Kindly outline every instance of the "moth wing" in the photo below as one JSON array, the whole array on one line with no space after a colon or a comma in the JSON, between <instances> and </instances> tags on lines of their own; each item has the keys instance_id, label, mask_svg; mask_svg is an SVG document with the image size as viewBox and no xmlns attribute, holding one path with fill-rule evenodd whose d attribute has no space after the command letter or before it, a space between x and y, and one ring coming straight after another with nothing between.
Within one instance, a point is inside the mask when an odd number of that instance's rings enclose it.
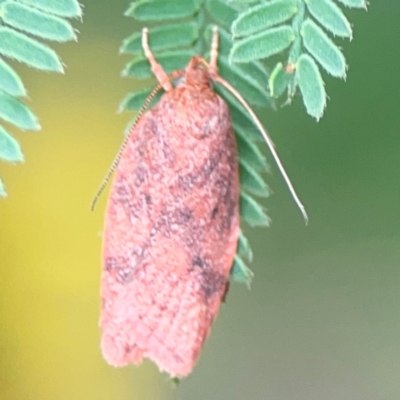
<instances>
[{"instance_id":1,"label":"moth wing","mask_svg":"<svg viewBox=\"0 0 400 400\"><path fill-rule=\"evenodd\" d=\"M213 117L207 120L207 130L213 130L210 136L199 141L199 136L187 134L196 131L196 127L177 127L177 121L190 120L186 110L166 94L156 106L141 118L123 152L114 180L107 209L103 245L102 306L101 322L103 355L110 364L121 366L131 363L138 364L145 358L150 358L173 376L184 376L191 372L211 325L217 314L224 293L235 252L239 228L238 205L238 178L235 141L230 125L228 109L216 95L211 101L218 104L208 105ZM166 117L165 108L172 108Z\"/></svg>"}]
</instances>

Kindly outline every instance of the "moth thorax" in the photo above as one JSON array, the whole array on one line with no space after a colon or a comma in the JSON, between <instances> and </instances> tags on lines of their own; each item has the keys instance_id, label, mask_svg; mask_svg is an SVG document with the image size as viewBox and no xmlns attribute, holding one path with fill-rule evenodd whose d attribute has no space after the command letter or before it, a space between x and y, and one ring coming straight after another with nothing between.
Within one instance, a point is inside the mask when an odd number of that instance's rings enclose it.
<instances>
[{"instance_id":1,"label":"moth thorax","mask_svg":"<svg viewBox=\"0 0 400 400\"><path fill-rule=\"evenodd\" d=\"M184 84L190 87L197 88L200 90L206 88L211 88L211 82L210 75L206 67L196 60L196 58L193 58L187 67L185 71L184 80Z\"/></svg>"}]
</instances>

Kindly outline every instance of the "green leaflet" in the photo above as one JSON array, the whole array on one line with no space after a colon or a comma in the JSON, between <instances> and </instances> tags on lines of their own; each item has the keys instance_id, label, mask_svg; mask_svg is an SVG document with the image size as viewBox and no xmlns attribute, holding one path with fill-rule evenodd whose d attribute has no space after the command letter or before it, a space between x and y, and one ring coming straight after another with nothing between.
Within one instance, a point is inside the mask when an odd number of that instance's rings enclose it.
<instances>
[{"instance_id":1,"label":"green leaflet","mask_svg":"<svg viewBox=\"0 0 400 400\"><path fill-rule=\"evenodd\" d=\"M199 35L199 30L197 24L194 22L184 22L186 23L164 25L159 27L152 28L149 32L149 43L153 52L192 45ZM120 51L125 53L138 54L143 54L141 39L142 41L142 33L138 31L123 41Z\"/></svg>"},{"instance_id":2,"label":"green leaflet","mask_svg":"<svg viewBox=\"0 0 400 400\"><path fill-rule=\"evenodd\" d=\"M236 254L233 265L231 269L230 274L232 276L233 280L239 283L244 283L249 287L254 276L253 272L248 268L241 258L237 255Z\"/></svg>"},{"instance_id":3,"label":"green leaflet","mask_svg":"<svg viewBox=\"0 0 400 400\"><path fill-rule=\"evenodd\" d=\"M269 78L268 90L272 98L279 98L286 90L287 96L287 104L295 96L297 82L290 69L307 50L331 76L346 78L346 64L344 56L338 47L328 36L323 29L337 36L348 38L352 38L352 30L349 22L341 9L334 0L268 0L263 1L241 0L228 0L240 11L238 16L231 26L232 33L235 39L231 48L229 58L231 62L242 63L245 67L247 62L266 59L282 52L288 48L288 58L285 54L281 59L274 60L276 66ZM357 8L366 8L366 0L336 0L346 6ZM223 50L228 47L228 43L222 43ZM306 17L311 17L322 26L320 27L312 20ZM264 86L261 79L255 78ZM288 72L286 66L290 67Z\"/></svg>"},{"instance_id":4,"label":"green leaflet","mask_svg":"<svg viewBox=\"0 0 400 400\"><path fill-rule=\"evenodd\" d=\"M264 66L258 61L257 61L235 65L237 72L241 70L240 74L244 76L248 76L257 81L258 85L265 86L269 76ZM228 56L233 43L230 35L225 29L221 28L219 30L219 39L218 52L219 58ZM212 25L208 25L205 32L204 36L206 43L211 43L212 31ZM232 67L228 63L228 68ZM268 100L271 102L271 99Z\"/></svg>"},{"instance_id":5,"label":"green leaflet","mask_svg":"<svg viewBox=\"0 0 400 400\"><path fill-rule=\"evenodd\" d=\"M198 10L199 2L195 0L187 0L183 1L179 0L140 0L133 3L124 15L130 16L140 21L163 21L188 17L193 15Z\"/></svg>"},{"instance_id":6,"label":"green leaflet","mask_svg":"<svg viewBox=\"0 0 400 400\"><path fill-rule=\"evenodd\" d=\"M2 179L0 177L0 197L6 197L7 195Z\"/></svg>"},{"instance_id":7,"label":"green leaflet","mask_svg":"<svg viewBox=\"0 0 400 400\"><path fill-rule=\"evenodd\" d=\"M82 11L78 1L76 0L19 0L20 3L23 3L53 14L65 17L82 17Z\"/></svg>"},{"instance_id":8,"label":"green leaflet","mask_svg":"<svg viewBox=\"0 0 400 400\"><path fill-rule=\"evenodd\" d=\"M238 108L236 103L233 103L228 100L228 103L230 107L230 112L233 124L237 130L241 132L245 132L245 136L249 138L249 140L263 141L261 134L250 118L246 112L240 105Z\"/></svg>"},{"instance_id":9,"label":"green leaflet","mask_svg":"<svg viewBox=\"0 0 400 400\"><path fill-rule=\"evenodd\" d=\"M249 195L242 191L240 194L240 212L241 218L247 222L251 226L270 226L270 218L266 214L263 207L258 203Z\"/></svg>"},{"instance_id":10,"label":"green leaflet","mask_svg":"<svg viewBox=\"0 0 400 400\"><path fill-rule=\"evenodd\" d=\"M248 240L244 235L242 231L241 231L239 235L238 243L237 248L237 253L241 256L245 257L247 260L251 262L253 258L253 254Z\"/></svg>"},{"instance_id":11,"label":"green leaflet","mask_svg":"<svg viewBox=\"0 0 400 400\"><path fill-rule=\"evenodd\" d=\"M16 72L0 57L0 89L14 96L26 96L27 93L22 81Z\"/></svg>"},{"instance_id":12,"label":"green leaflet","mask_svg":"<svg viewBox=\"0 0 400 400\"><path fill-rule=\"evenodd\" d=\"M4 22L13 27L39 37L46 39L62 42L72 40L76 40L76 35L70 23L64 19L47 13L42 12L31 7L16 3L12 1L7 1L1 5L2 15Z\"/></svg>"},{"instance_id":13,"label":"green leaflet","mask_svg":"<svg viewBox=\"0 0 400 400\"><path fill-rule=\"evenodd\" d=\"M251 78L256 80L265 93L265 88L269 79L269 75L264 66L258 61L253 61L255 62L239 64L237 65L238 69L242 70L244 74L251 77ZM267 91L266 97L267 96L269 103L268 105L273 108L274 106L273 100L269 96Z\"/></svg>"},{"instance_id":14,"label":"green leaflet","mask_svg":"<svg viewBox=\"0 0 400 400\"><path fill-rule=\"evenodd\" d=\"M182 69L187 65L190 59L194 55L194 51L191 49L183 50L167 52L156 55L157 60L162 66L167 73ZM123 76L133 76L141 79L146 78L150 78L154 76L150 68L150 65L147 59L141 56L134 58L126 67L123 72Z\"/></svg>"},{"instance_id":15,"label":"green leaflet","mask_svg":"<svg viewBox=\"0 0 400 400\"><path fill-rule=\"evenodd\" d=\"M226 27L230 27L232 23L237 16L237 11L233 8L227 3L222 0L206 0L206 8L208 12L211 16L218 24Z\"/></svg>"},{"instance_id":16,"label":"green leaflet","mask_svg":"<svg viewBox=\"0 0 400 400\"><path fill-rule=\"evenodd\" d=\"M218 59L218 63L219 73L251 104L262 106L267 106L271 104L271 100L266 90L262 89L259 83L249 75L246 75L240 68L235 65L230 65L227 58L220 56Z\"/></svg>"},{"instance_id":17,"label":"green leaflet","mask_svg":"<svg viewBox=\"0 0 400 400\"><path fill-rule=\"evenodd\" d=\"M227 0L230 1L232 3L239 5L245 6L248 5L259 2L261 0Z\"/></svg>"},{"instance_id":18,"label":"green leaflet","mask_svg":"<svg viewBox=\"0 0 400 400\"><path fill-rule=\"evenodd\" d=\"M243 159L240 159L239 164L239 170L241 187L246 190L257 196L262 197L268 197L270 194L270 190L261 175L247 162Z\"/></svg>"},{"instance_id":19,"label":"green leaflet","mask_svg":"<svg viewBox=\"0 0 400 400\"><path fill-rule=\"evenodd\" d=\"M269 78L269 85L271 97L277 98L280 97L287 88L294 74L287 73L282 63L278 63L275 67Z\"/></svg>"},{"instance_id":20,"label":"green leaflet","mask_svg":"<svg viewBox=\"0 0 400 400\"><path fill-rule=\"evenodd\" d=\"M349 22L339 7L331 0L305 0L309 11L314 18L326 29L335 35L342 37L352 37L352 30Z\"/></svg>"},{"instance_id":21,"label":"green leaflet","mask_svg":"<svg viewBox=\"0 0 400 400\"><path fill-rule=\"evenodd\" d=\"M296 78L302 94L304 103L308 113L309 114L318 120L322 116L326 103L326 95L323 81L318 68L314 60L308 54L303 54L299 59L296 68Z\"/></svg>"},{"instance_id":22,"label":"green leaflet","mask_svg":"<svg viewBox=\"0 0 400 400\"><path fill-rule=\"evenodd\" d=\"M221 94L222 96L230 106L230 111L233 123L245 130L247 135L253 140L260 141L264 142L264 138L259 130L248 112L243 106L239 100L230 92L225 88L218 85L215 89L217 93Z\"/></svg>"},{"instance_id":23,"label":"green leaflet","mask_svg":"<svg viewBox=\"0 0 400 400\"><path fill-rule=\"evenodd\" d=\"M245 36L262 31L286 21L292 17L297 11L297 0L273 0L267 3L263 3L254 7L239 15L237 19L233 22L231 30L234 37L240 37Z\"/></svg>"},{"instance_id":24,"label":"green leaflet","mask_svg":"<svg viewBox=\"0 0 400 400\"><path fill-rule=\"evenodd\" d=\"M306 48L328 73L336 77L345 78L346 74L346 64L344 56L339 49L325 33L322 29L311 20L307 19L303 24L301 30L301 34L303 38L304 45Z\"/></svg>"},{"instance_id":25,"label":"green leaflet","mask_svg":"<svg viewBox=\"0 0 400 400\"><path fill-rule=\"evenodd\" d=\"M242 128L250 138L257 140L264 140L261 135L261 134L248 113L234 96L226 89L220 85L215 86L215 91L223 97L230 107L230 112L232 119L233 123Z\"/></svg>"},{"instance_id":26,"label":"green leaflet","mask_svg":"<svg viewBox=\"0 0 400 400\"><path fill-rule=\"evenodd\" d=\"M0 53L6 56L17 60L35 68L48 71L63 72L63 67L56 53L50 48L23 34L6 27L0 27Z\"/></svg>"},{"instance_id":27,"label":"green leaflet","mask_svg":"<svg viewBox=\"0 0 400 400\"><path fill-rule=\"evenodd\" d=\"M239 158L239 159L243 160L257 170L269 172L270 167L267 162L265 156L261 152L258 147L251 139L245 130L239 125L233 122L233 128L236 136Z\"/></svg>"},{"instance_id":28,"label":"green leaflet","mask_svg":"<svg viewBox=\"0 0 400 400\"><path fill-rule=\"evenodd\" d=\"M17 141L2 127L0 125L0 159L9 162L24 162L24 157L21 148Z\"/></svg>"},{"instance_id":29,"label":"green leaflet","mask_svg":"<svg viewBox=\"0 0 400 400\"><path fill-rule=\"evenodd\" d=\"M280 52L287 48L296 38L295 33L291 27L287 25L284 25L279 27L270 29L264 32L259 33L236 42L233 44L230 54L230 60L233 62L247 62L267 58Z\"/></svg>"},{"instance_id":30,"label":"green leaflet","mask_svg":"<svg viewBox=\"0 0 400 400\"><path fill-rule=\"evenodd\" d=\"M224 94L224 98L229 105L229 109L233 123L236 127L240 127L243 132L246 132L246 136L251 140L255 140L264 142L264 139L248 113L234 96L230 94L226 95L225 92L221 92Z\"/></svg>"},{"instance_id":31,"label":"green leaflet","mask_svg":"<svg viewBox=\"0 0 400 400\"><path fill-rule=\"evenodd\" d=\"M302 41L300 36L297 36L295 40L291 46L289 52L288 59L288 63L295 63L300 55L302 54L304 50L303 51L302 45Z\"/></svg>"},{"instance_id":32,"label":"green leaflet","mask_svg":"<svg viewBox=\"0 0 400 400\"><path fill-rule=\"evenodd\" d=\"M344 5L351 8L362 8L366 9L367 7L367 1L365 0L337 0L340 2Z\"/></svg>"},{"instance_id":33,"label":"green leaflet","mask_svg":"<svg viewBox=\"0 0 400 400\"><path fill-rule=\"evenodd\" d=\"M76 34L70 23L62 17L78 17L82 15L78 0L0 0L0 55L11 58L24 63L31 67L46 71L63 72L63 66L56 53L51 48L22 32L45 39L63 42L70 40L76 40ZM22 129L33 130L39 130L40 126L36 117L28 107L15 97L27 96L26 90L18 74L0 57L0 118ZM9 162L22 162L24 158L19 144L4 128L0 127L0 159ZM0 196L5 196L6 194L2 181L0 179Z\"/></svg>"},{"instance_id":34,"label":"green leaflet","mask_svg":"<svg viewBox=\"0 0 400 400\"><path fill-rule=\"evenodd\" d=\"M29 109L28 107L18 100L10 95L4 92L0 92L0 118L17 126L22 129L31 130L37 130L41 129L36 117Z\"/></svg>"}]
</instances>

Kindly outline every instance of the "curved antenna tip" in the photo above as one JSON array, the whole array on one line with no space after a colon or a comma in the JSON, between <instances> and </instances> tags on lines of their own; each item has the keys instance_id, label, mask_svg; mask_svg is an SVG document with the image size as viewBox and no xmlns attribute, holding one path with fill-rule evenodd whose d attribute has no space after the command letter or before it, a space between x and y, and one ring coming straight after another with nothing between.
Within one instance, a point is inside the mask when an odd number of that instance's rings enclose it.
<instances>
[{"instance_id":1,"label":"curved antenna tip","mask_svg":"<svg viewBox=\"0 0 400 400\"><path fill-rule=\"evenodd\" d=\"M305 225L308 226L309 222L309 218L304 206L302 205L300 206L299 206L305 222Z\"/></svg>"}]
</instances>

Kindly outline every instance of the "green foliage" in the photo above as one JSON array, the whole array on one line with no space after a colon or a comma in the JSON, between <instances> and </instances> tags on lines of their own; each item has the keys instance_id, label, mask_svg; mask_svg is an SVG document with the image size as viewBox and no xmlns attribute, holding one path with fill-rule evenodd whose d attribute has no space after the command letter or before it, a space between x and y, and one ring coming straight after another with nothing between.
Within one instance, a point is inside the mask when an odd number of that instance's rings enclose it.
<instances>
[{"instance_id":1,"label":"green foliage","mask_svg":"<svg viewBox=\"0 0 400 400\"><path fill-rule=\"evenodd\" d=\"M237 19L233 23L231 28L233 37L241 37L250 35L267 29L284 22L293 17L297 10L296 4L296 0L278 0L267 3L263 3L252 8L240 14Z\"/></svg>"},{"instance_id":2,"label":"green foliage","mask_svg":"<svg viewBox=\"0 0 400 400\"><path fill-rule=\"evenodd\" d=\"M15 71L2 57L6 57L26 64L30 67L45 71L63 73L63 66L56 52L47 45L37 40L37 38L60 42L76 40L76 34L67 17L80 17L82 13L77 0L2 0L0 4L0 17L1 21L0 32L0 118L24 130L39 130L40 126L35 115L24 103L20 98L26 97L27 92L20 77ZM10 162L22 162L24 158L19 143L0 125L0 159ZM2 181L0 179L0 197L5 196L6 192Z\"/></svg>"},{"instance_id":3,"label":"green foliage","mask_svg":"<svg viewBox=\"0 0 400 400\"><path fill-rule=\"evenodd\" d=\"M0 159L10 162L20 162L24 161L24 157L21 150L19 143L9 134L5 131L3 127L0 126Z\"/></svg>"},{"instance_id":4,"label":"green foliage","mask_svg":"<svg viewBox=\"0 0 400 400\"><path fill-rule=\"evenodd\" d=\"M166 51L160 54L158 58L158 62L163 65L164 68L167 73L170 73L176 70L181 69L182 65L186 65L190 59L195 53L193 49L187 49L183 50ZM150 68L150 66L147 60L144 56L141 55L136 57L129 63L127 65L123 72L123 76L132 76L136 78L141 79L151 78L153 74Z\"/></svg>"},{"instance_id":5,"label":"green foliage","mask_svg":"<svg viewBox=\"0 0 400 400\"><path fill-rule=\"evenodd\" d=\"M76 40L75 32L69 22L62 18L48 14L25 5L16 3L9 3L5 5L2 17L4 22L8 25L12 27L39 37L45 39L63 42L71 40Z\"/></svg>"},{"instance_id":6,"label":"green foliage","mask_svg":"<svg viewBox=\"0 0 400 400\"><path fill-rule=\"evenodd\" d=\"M183 22L183 23L164 25L156 27L151 30L152 46L152 51L157 52L161 50L166 50L172 48L188 46L192 45L195 42L199 35L199 29L198 24L193 21ZM123 41L123 44L121 48L121 52L133 54L142 54L141 32L137 32L132 35Z\"/></svg>"},{"instance_id":7,"label":"green foliage","mask_svg":"<svg viewBox=\"0 0 400 400\"><path fill-rule=\"evenodd\" d=\"M355 8L361 8L366 9L367 7L367 1L365 0L338 0L339 2L348 7Z\"/></svg>"},{"instance_id":8,"label":"green foliage","mask_svg":"<svg viewBox=\"0 0 400 400\"><path fill-rule=\"evenodd\" d=\"M254 275L250 269L247 266L243 260L244 259L251 262L253 258L253 254L247 238L243 234L243 232L240 232L237 251L231 271L231 275L233 279L237 282L241 283L245 283L249 288Z\"/></svg>"},{"instance_id":9,"label":"green foliage","mask_svg":"<svg viewBox=\"0 0 400 400\"><path fill-rule=\"evenodd\" d=\"M264 59L279 53L286 49L295 39L295 34L292 27L285 25L278 27L269 29L263 32L258 33L245 38L235 43L231 51L230 57L233 62L247 62L262 59ZM268 46L264 45L268 42Z\"/></svg>"},{"instance_id":10,"label":"green foliage","mask_svg":"<svg viewBox=\"0 0 400 400\"><path fill-rule=\"evenodd\" d=\"M74 17L82 17L82 10L77 0L19 0L19 2L36 8L39 10L52 14L67 18Z\"/></svg>"},{"instance_id":11,"label":"green foliage","mask_svg":"<svg viewBox=\"0 0 400 400\"><path fill-rule=\"evenodd\" d=\"M315 19L317 21L334 35L347 38L352 36L352 32L350 24L339 7L335 3L330 0L307 0L307 6L310 13Z\"/></svg>"},{"instance_id":12,"label":"green foliage","mask_svg":"<svg viewBox=\"0 0 400 400\"><path fill-rule=\"evenodd\" d=\"M247 266L241 257L237 254L235 257L233 265L231 271L231 275L233 279L237 282L241 283L245 283L249 288L254 275L253 273Z\"/></svg>"},{"instance_id":13,"label":"green foliage","mask_svg":"<svg viewBox=\"0 0 400 400\"><path fill-rule=\"evenodd\" d=\"M0 117L4 120L13 124L18 127L22 129L31 130L39 130L40 126L35 115L34 115L26 105L14 97L4 92L0 92Z\"/></svg>"},{"instance_id":14,"label":"green foliage","mask_svg":"<svg viewBox=\"0 0 400 400\"><path fill-rule=\"evenodd\" d=\"M269 87L272 98L278 98L283 94L287 87L291 78L291 74L287 72L282 63L278 62L273 70L270 75L269 82Z\"/></svg>"},{"instance_id":15,"label":"green foliage","mask_svg":"<svg viewBox=\"0 0 400 400\"><path fill-rule=\"evenodd\" d=\"M248 239L244 236L243 232L240 232L237 251L239 255L240 255L249 261L252 261L253 257L253 255Z\"/></svg>"},{"instance_id":16,"label":"green foliage","mask_svg":"<svg viewBox=\"0 0 400 400\"><path fill-rule=\"evenodd\" d=\"M178 19L192 16L198 10L200 1L192 0L183 1L179 0L171 0L167 1L161 0L140 0L133 3L124 15L132 17L139 21L161 21Z\"/></svg>"},{"instance_id":17,"label":"green foliage","mask_svg":"<svg viewBox=\"0 0 400 400\"><path fill-rule=\"evenodd\" d=\"M258 226L269 226L271 221L269 217L267 216L263 207L249 194L242 190L240 196L240 209L241 217L253 227Z\"/></svg>"},{"instance_id":18,"label":"green foliage","mask_svg":"<svg viewBox=\"0 0 400 400\"><path fill-rule=\"evenodd\" d=\"M298 59L296 71L296 79L303 97L303 100L308 113L312 115L316 114L317 115L322 113L326 102L326 96L324 88L324 84L320 72L316 63L308 54L302 54Z\"/></svg>"},{"instance_id":19,"label":"green foliage","mask_svg":"<svg viewBox=\"0 0 400 400\"><path fill-rule=\"evenodd\" d=\"M13 96L26 96L27 94L26 90L20 78L13 68L10 67L4 60L0 58L0 90L1 90Z\"/></svg>"},{"instance_id":20,"label":"green foliage","mask_svg":"<svg viewBox=\"0 0 400 400\"><path fill-rule=\"evenodd\" d=\"M29 37L24 34L7 27L0 27L0 54L26 64L29 66L46 71L63 72L63 67L56 53L49 47Z\"/></svg>"},{"instance_id":21,"label":"green foliage","mask_svg":"<svg viewBox=\"0 0 400 400\"><path fill-rule=\"evenodd\" d=\"M270 191L262 176L251 166L249 162L244 159L240 159L239 165L240 179L241 187L251 193L260 197L267 197L270 195Z\"/></svg>"},{"instance_id":22,"label":"green foliage","mask_svg":"<svg viewBox=\"0 0 400 400\"><path fill-rule=\"evenodd\" d=\"M238 63L244 63L267 58L279 54L279 60L273 59L275 65L269 80L269 90L271 97L278 99L286 90L287 100L291 100L299 87L308 113L318 120L323 114L327 98L322 77L320 71L320 67L334 77L346 78L346 61L341 51L328 34L344 38L352 39L352 29L339 4L349 7L358 8L366 8L366 0L272 0L268 1L226 0L235 5L239 11L238 16L233 22L231 27L234 43L230 51L230 61Z\"/></svg>"},{"instance_id":23,"label":"green foliage","mask_svg":"<svg viewBox=\"0 0 400 400\"><path fill-rule=\"evenodd\" d=\"M218 62L219 74L234 86L251 105L269 107L273 105L270 95L265 89L268 84L269 76L264 66L256 61L243 64L231 64L228 58L233 42L228 29L238 14L237 9L223 0L177 0L165 2L164 0L140 0L132 4L126 14L140 21L144 21L143 26L150 22L164 21L148 31L150 46L157 60L168 73L185 67L192 55L201 55L208 59L212 34L212 25L219 25L219 55ZM236 98L219 84L214 88L226 101L230 107L233 126L237 139L240 168L241 198L241 220L253 226L265 226L269 224L269 220L262 206L255 200L254 196L267 197L270 192L262 174L270 168L255 142L263 140L261 135L248 113ZM133 59L127 65L121 74L141 79L146 79L153 76L148 61L144 56L141 44L141 32L136 32L123 41L120 52L133 54ZM246 238L242 234L235 263L232 269L233 279L250 284L252 274L245 264L244 259L251 261L251 250ZM139 110L154 86L128 94L120 104L120 110ZM158 102L159 96L152 103Z\"/></svg>"},{"instance_id":24,"label":"green foliage","mask_svg":"<svg viewBox=\"0 0 400 400\"><path fill-rule=\"evenodd\" d=\"M346 63L343 55L339 49L316 23L309 19L307 19L303 24L301 30L301 35L303 39L304 46L308 51L320 64L325 70L333 76L338 77L345 78L346 72Z\"/></svg>"}]
</instances>

